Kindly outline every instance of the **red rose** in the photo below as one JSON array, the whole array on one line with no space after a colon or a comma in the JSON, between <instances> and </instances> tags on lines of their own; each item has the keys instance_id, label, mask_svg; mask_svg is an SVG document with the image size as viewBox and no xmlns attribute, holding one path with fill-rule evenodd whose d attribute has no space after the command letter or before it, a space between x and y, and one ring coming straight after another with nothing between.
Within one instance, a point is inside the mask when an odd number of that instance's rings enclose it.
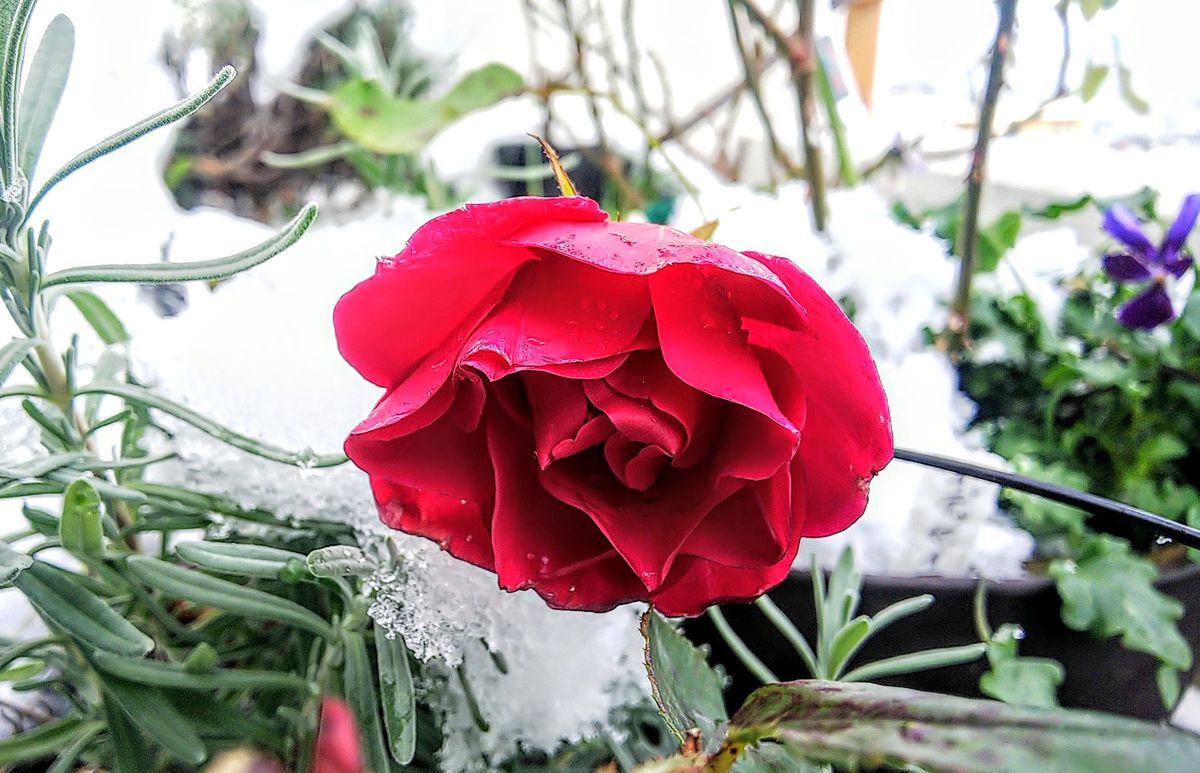
<instances>
[{"instance_id":1,"label":"red rose","mask_svg":"<svg viewBox=\"0 0 1200 773\"><path fill-rule=\"evenodd\" d=\"M430 538L461 559L494 571L505 590L533 588L553 607L599 611L633 600L651 601L665 615L697 615L714 602L754 598L785 578L802 538L844 530L864 511L869 481L893 456L889 414L875 367L863 340L834 302L808 276L787 259L732 250L669 228L643 223L610 222L593 200L573 197L513 199L463 208L434 219L415 232L400 255L379 261L377 271L340 299L333 316L341 353L362 375L388 391L346 441L345 452L368 474L383 522L394 528Z\"/></svg>"},{"instance_id":2,"label":"red rose","mask_svg":"<svg viewBox=\"0 0 1200 773\"><path fill-rule=\"evenodd\" d=\"M322 700L319 724L312 769L314 773L364 773L361 748L356 720L351 709L343 700L332 697L326 697Z\"/></svg>"}]
</instances>

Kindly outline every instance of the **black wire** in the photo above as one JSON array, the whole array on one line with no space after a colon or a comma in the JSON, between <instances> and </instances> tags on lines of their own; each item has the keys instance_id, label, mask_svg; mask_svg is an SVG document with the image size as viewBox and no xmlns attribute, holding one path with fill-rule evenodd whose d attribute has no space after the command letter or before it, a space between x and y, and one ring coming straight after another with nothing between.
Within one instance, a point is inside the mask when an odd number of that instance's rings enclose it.
<instances>
[{"instance_id":1,"label":"black wire","mask_svg":"<svg viewBox=\"0 0 1200 773\"><path fill-rule=\"evenodd\" d=\"M1005 487L1026 492L1083 510L1097 517L1136 523L1189 548L1200 549L1200 530L1132 506L1082 491L1009 472L986 467L960 460L906 449L895 448L895 459L944 470L998 484Z\"/></svg>"}]
</instances>

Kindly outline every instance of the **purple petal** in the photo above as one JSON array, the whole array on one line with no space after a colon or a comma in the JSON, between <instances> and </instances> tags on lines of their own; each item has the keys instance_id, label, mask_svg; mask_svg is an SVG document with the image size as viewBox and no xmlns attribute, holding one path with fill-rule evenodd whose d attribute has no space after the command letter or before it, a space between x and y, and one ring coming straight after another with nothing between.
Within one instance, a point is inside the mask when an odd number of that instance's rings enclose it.
<instances>
[{"instance_id":1,"label":"purple petal","mask_svg":"<svg viewBox=\"0 0 1200 773\"><path fill-rule=\"evenodd\" d=\"M1104 227L1112 236L1125 244L1134 252L1149 256L1153 254L1154 250L1153 246L1143 231L1135 215L1126 207L1120 204L1116 204L1106 211L1104 218Z\"/></svg>"},{"instance_id":2,"label":"purple petal","mask_svg":"<svg viewBox=\"0 0 1200 773\"><path fill-rule=\"evenodd\" d=\"M1181 278L1186 271L1193 265L1193 259L1191 255L1177 252L1173 255L1168 257L1164 264L1164 268L1173 276L1177 279Z\"/></svg>"},{"instance_id":3,"label":"purple petal","mask_svg":"<svg viewBox=\"0 0 1200 773\"><path fill-rule=\"evenodd\" d=\"M1185 198L1177 217L1168 230L1162 242L1161 253L1169 263L1183 246L1188 236L1194 227L1200 214L1200 194L1191 194Z\"/></svg>"},{"instance_id":4,"label":"purple petal","mask_svg":"<svg viewBox=\"0 0 1200 773\"><path fill-rule=\"evenodd\" d=\"M1127 253L1111 253L1104 256L1102 260L1104 271L1113 279L1119 282L1143 282L1149 280L1152 275L1150 270L1135 256Z\"/></svg>"},{"instance_id":5,"label":"purple petal","mask_svg":"<svg viewBox=\"0 0 1200 773\"><path fill-rule=\"evenodd\" d=\"M1144 291L1119 307L1116 313L1117 320L1127 327L1146 329L1151 329L1174 318L1175 314L1170 298L1161 283L1155 283Z\"/></svg>"}]
</instances>

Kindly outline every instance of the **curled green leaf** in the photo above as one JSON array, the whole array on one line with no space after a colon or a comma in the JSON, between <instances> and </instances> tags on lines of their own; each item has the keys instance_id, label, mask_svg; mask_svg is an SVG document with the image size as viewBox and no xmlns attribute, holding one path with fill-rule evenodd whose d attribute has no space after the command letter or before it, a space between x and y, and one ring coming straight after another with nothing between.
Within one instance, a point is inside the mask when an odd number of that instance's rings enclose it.
<instances>
[{"instance_id":1,"label":"curled green leaf","mask_svg":"<svg viewBox=\"0 0 1200 773\"><path fill-rule=\"evenodd\" d=\"M12 583L20 589L43 617L63 630L87 649L106 651L121 655L143 655L154 647L153 641L116 612L101 599L67 574L43 562L34 560Z\"/></svg>"},{"instance_id":2,"label":"curled green leaf","mask_svg":"<svg viewBox=\"0 0 1200 773\"><path fill-rule=\"evenodd\" d=\"M197 541L178 543L175 551L185 560L209 571L239 576L278 579L293 561L304 561L305 555L277 548L241 543Z\"/></svg>"}]
</instances>

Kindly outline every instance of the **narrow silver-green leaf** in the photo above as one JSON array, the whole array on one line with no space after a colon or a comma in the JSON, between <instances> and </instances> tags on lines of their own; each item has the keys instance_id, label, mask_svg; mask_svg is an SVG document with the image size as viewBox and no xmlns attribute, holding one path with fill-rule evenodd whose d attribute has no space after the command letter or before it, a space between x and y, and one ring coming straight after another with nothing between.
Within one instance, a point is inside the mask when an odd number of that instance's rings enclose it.
<instances>
[{"instance_id":1,"label":"narrow silver-green leaf","mask_svg":"<svg viewBox=\"0 0 1200 773\"><path fill-rule=\"evenodd\" d=\"M0 541L0 588L11 586L19 575L33 564L33 559L25 553L15 550L6 542Z\"/></svg>"},{"instance_id":2,"label":"narrow silver-green leaf","mask_svg":"<svg viewBox=\"0 0 1200 773\"><path fill-rule=\"evenodd\" d=\"M277 671L241 669L213 669L202 672L189 671L184 665L139 658L124 657L98 651L92 654L92 661L101 671L134 683L166 688L190 690L216 690L220 689L251 690L257 689L308 690L308 681L298 675Z\"/></svg>"},{"instance_id":3,"label":"narrow silver-green leaf","mask_svg":"<svg viewBox=\"0 0 1200 773\"><path fill-rule=\"evenodd\" d=\"M0 149L0 173L3 177L2 183L6 186L18 183L17 170L17 134L18 85L21 74L28 23L36 0L11 0L0 6L0 19L3 48L3 56L0 62Z\"/></svg>"},{"instance_id":4,"label":"narrow silver-green leaf","mask_svg":"<svg viewBox=\"0 0 1200 773\"><path fill-rule=\"evenodd\" d=\"M346 545L333 545L314 550L308 554L306 561L309 571L315 576L325 578L352 576L365 576L370 574L377 568L377 564L372 560L359 548Z\"/></svg>"},{"instance_id":5,"label":"narrow silver-green leaf","mask_svg":"<svg viewBox=\"0 0 1200 773\"><path fill-rule=\"evenodd\" d=\"M869 619L865 616L859 616L849 622L833 636L830 647L829 660L827 667L830 673L823 675L827 678L835 678L843 672L850 659L856 652L869 633L870 629Z\"/></svg>"},{"instance_id":6,"label":"narrow silver-green leaf","mask_svg":"<svg viewBox=\"0 0 1200 773\"><path fill-rule=\"evenodd\" d=\"M283 571L293 562L305 562L305 555L290 551L266 546L239 543L197 541L178 543L175 551L185 560L207 570L230 575L278 579Z\"/></svg>"},{"instance_id":7,"label":"narrow silver-green leaf","mask_svg":"<svg viewBox=\"0 0 1200 773\"><path fill-rule=\"evenodd\" d=\"M133 264L105 264L72 268L50 274L43 281L43 288L67 284L105 282L158 283L224 279L254 267L279 254L298 241L316 218L317 208L315 204L309 204L279 232L261 243L236 254L216 259L177 264L165 263Z\"/></svg>"},{"instance_id":8,"label":"narrow silver-green leaf","mask_svg":"<svg viewBox=\"0 0 1200 773\"><path fill-rule=\"evenodd\" d=\"M59 521L59 534L62 545L65 549L79 557L92 557L101 555L103 551L102 503L99 493L86 478L79 478L69 485L64 493L62 515Z\"/></svg>"},{"instance_id":9,"label":"narrow silver-green leaf","mask_svg":"<svg viewBox=\"0 0 1200 773\"><path fill-rule=\"evenodd\" d=\"M351 707L356 718L363 747L365 768L372 771L388 771L390 767L381 721L377 696L378 683L373 674L364 637L356 632L345 632L343 636L344 653L343 678L346 699Z\"/></svg>"},{"instance_id":10,"label":"narrow silver-green leaf","mask_svg":"<svg viewBox=\"0 0 1200 773\"><path fill-rule=\"evenodd\" d=\"M32 180L45 138L58 107L66 84L73 56L75 38L74 27L66 16L59 14L51 20L36 51L27 78L22 88L18 114L18 163L27 180Z\"/></svg>"},{"instance_id":11,"label":"narrow silver-green leaf","mask_svg":"<svg viewBox=\"0 0 1200 773\"><path fill-rule=\"evenodd\" d=\"M80 736L94 731L97 726L104 727L102 722L86 722L76 715L44 723L32 729L0 740L0 764L8 765L25 761L38 759L59 751L70 744Z\"/></svg>"},{"instance_id":12,"label":"narrow silver-green leaf","mask_svg":"<svg viewBox=\"0 0 1200 773\"><path fill-rule=\"evenodd\" d=\"M76 735L73 741L57 755L54 763L46 769L46 773L71 773L76 770L76 764L83 753L98 734L106 729L104 723L99 721L87 722Z\"/></svg>"},{"instance_id":13,"label":"narrow silver-green leaf","mask_svg":"<svg viewBox=\"0 0 1200 773\"><path fill-rule=\"evenodd\" d=\"M841 682L859 682L969 662L979 659L986 653L987 645L983 643L969 645L932 649L883 659L866 664L849 672L842 677Z\"/></svg>"},{"instance_id":14,"label":"narrow silver-green leaf","mask_svg":"<svg viewBox=\"0 0 1200 773\"><path fill-rule=\"evenodd\" d=\"M298 604L271 594L171 564L149 556L139 555L130 557L127 561L128 568L144 582L169 596L182 599L247 617L276 621L328 638L333 638L333 630L325 620Z\"/></svg>"},{"instance_id":15,"label":"narrow silver-green leaf","mask_svg":"<svg viewBox=\"0 0 1200 773\"><path fill-rule=\"evenodd\" d=\"M198 765L208 757L205 745L190 724L158 690L144 687L111 676L103 682L104 691L112 697L123 712L152 740L174 757L192 765Z\"/></svg>"},{"instance_id":16,"label":"narrow silver-green leaf","mask_svg":"<svg viewBox=\"0 0 1200 773\"><path fill-rule=\"evenodd\" d=\"M13 339L9 342L0 347L0 387L4 384L15 368L40 342L36 339Z\"/></svg>"},{"instance_id":17,"label":"narrow silver-green leaf","mask_svg":"<svg viewBox=\"0 0 1200 773\"><path fill-rule=\"evenodd\" d=\"M116 612L105 602L61 571L43 562L34 560L28 568L17 576L13 584L19 588L43 617L69 634L87 649L101 650L123 655L144 655L154 647L153 641Z\"/></svg>"},{"instance_id":18,"label":"narrow silver-green leaf","mask_svg":"<svg viewBox=\"0 0 1200 773\"><path fill-rule=\"evenodd\" d=\"M221 69L209 84L198 92L171 107L153 114L105 139L71 159L45 182L30 203L26 213L32 212L45 195L56 185L75 171L149 133L191 115L220 92L236 75L236 69L227 65Z\"/></svg>"},{"instance_id":19,"label":"narrow silver-green leaf","mask_svg":"<svg viewBox=\"0 0 1200 773\"><path fill-rule=\"evenodd\" d=\"M163 397L143 387L115 382L94 382L75 390L78 395L100 394L111 395L141 406L162 411L204 432L214 438L246 452L282 463L305 468L320 468L336 466L345 462L347 458L342 454L318 454L310 450L290 451L264 442L232 430L180 404Z\"/></svg>"},{"instance_id":20,"label":"narrow silver-green leaf","mask_svg":"<svg viewBox=\"0 0 1200 773\"><path fill-rule=\"evenodd\" d=\"M104 343L108 345L129 341L129 334L120 319L100 297L91 291L83 290L75 290L66 293L66 297L74 304L80 313Z\"/></svg>"},{"instance_id":21,"label":"narrow silver-green leaf","mask_svg":"<svg viewBox=\"0 0 1200 773\"><path fill-rule=\"evenodd\" d=\"M44 671L46 667L46 663L39 659L30 659L16 665L12 665L0 670L0 682L16 682L30 679L38 675Z\"/></svg>"},{"instance_id":22,"label":"narrow silver-green leaf","mask_svg":"<svg viewBox=\"0 0 1200 773\"><path fill-rule=\"evenodd\" d=\"M113 753L115 773L139 773L145 760L151 758L152 752L147 746L142 736L134 726L130 718L111 695L104 696L103 716L107 726Z\"/></svg>"},{"instance_id":23,"label":"narrow silver-green leaf","mask_svg":"<svg viewBox=\"0 0 1200 773\"><path fill-rule=\"evenodd\" d=\"M407 648L401 635L393 634L390 639L387 631L377 624L374 628L374 637L379 678L379 693L389 750L393 759L397 764L406 765L410 763L415 753L416 733L416 715L415 696Z\"/></svg>"}]
</instances>

